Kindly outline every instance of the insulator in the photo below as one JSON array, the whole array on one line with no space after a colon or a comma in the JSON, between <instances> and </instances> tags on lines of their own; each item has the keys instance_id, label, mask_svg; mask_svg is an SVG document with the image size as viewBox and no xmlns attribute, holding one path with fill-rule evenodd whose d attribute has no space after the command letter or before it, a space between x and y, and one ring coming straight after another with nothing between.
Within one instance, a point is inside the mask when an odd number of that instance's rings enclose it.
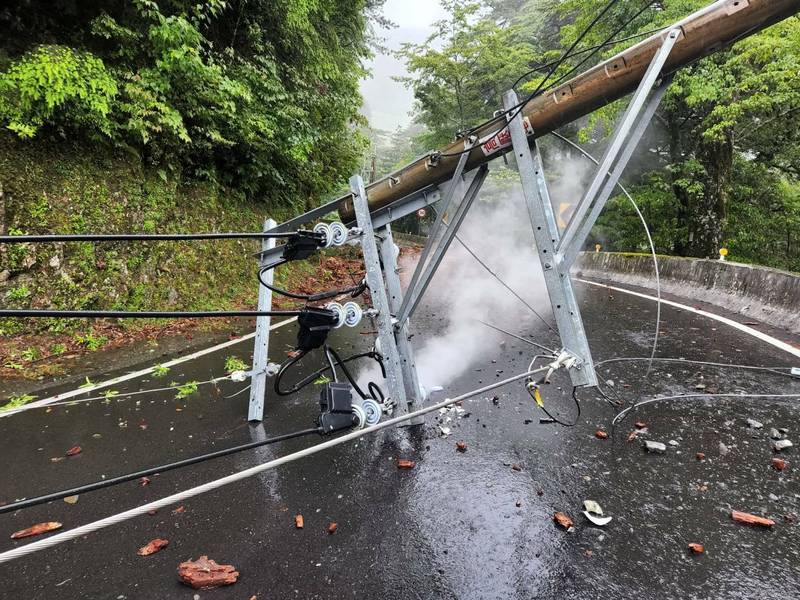
<instances>
[{"instance_id":1,"label":"insulator","mask_svg":"<svg viewBox=\"0 0 800 600\"><path fill-rule=\"evenodd\" d=\"M350 301L343 305L344 314L344 323L349 327L355 327L360 323L363 313L361 307L356 302Z\"/></svg>"},{"instance_id":2,"label":"insulator","mask_svg":"<svg viewBox=\"0 0 800 600\"><path fill-rule=\"evenodd\" d=\"M337 246L342 246L347 242L349 233L347 228L340 222L335 222L330 225L331 239L332 245Z\"/></svg>"},{"instance_id":3,"label":"insulator","mask_svg":"<svg viewBox=\"0 0 800 600\"><path fill-rule=\"evenodd\" d=\"M345 324L346 320L346 313L344 307L340 303L336 302L328 303L325 308L334 312L336 316L337 320L336 325L335 323L334 328L340 328Z\"/></svg>"},{"instance_id":4,"label":"insulator","mask_svg":"<svg viewBox=\"0 0 800 600\"><path fill-rule=\"evenodd\" d=\"M328 224L324 223L319 223L315 225L313 231L316 233L322 233L325 239L324 247L329 248L333 243L333 236L331 228Z\"/></svg>"}]
</instances>

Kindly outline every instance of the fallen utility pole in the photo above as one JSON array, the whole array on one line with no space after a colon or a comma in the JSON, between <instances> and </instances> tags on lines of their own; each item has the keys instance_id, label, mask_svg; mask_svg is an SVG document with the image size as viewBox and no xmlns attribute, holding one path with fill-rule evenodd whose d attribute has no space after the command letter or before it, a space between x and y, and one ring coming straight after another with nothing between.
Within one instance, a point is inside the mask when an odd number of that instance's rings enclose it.
<instances>
[{"instance_id":1,"label":"fallen utility pole","mask_svg":"<svg viewBox=\"0 0 800 600\"><path fill-rule=\"evenodd\" d=\"M530 137L529 142L617 100L636 89L670 31L680 29L680 34L660 74L667 75L782 20L800 12L800 0L720 0L609 59L580 75L533 99L523 107L522 116ZM366 187L370 213L430 186L437 185L452 178L459 162L459 156L446 156L463 152L470 142L464 138L419 159L394 173ZM508 113L513 114L511 109L472 133L479 141L469 153L464 173L510 150L511 137L506 126ZM342 222L349 223L356 218L351 194L335 200Z\"/></svg>"}]
</instances>

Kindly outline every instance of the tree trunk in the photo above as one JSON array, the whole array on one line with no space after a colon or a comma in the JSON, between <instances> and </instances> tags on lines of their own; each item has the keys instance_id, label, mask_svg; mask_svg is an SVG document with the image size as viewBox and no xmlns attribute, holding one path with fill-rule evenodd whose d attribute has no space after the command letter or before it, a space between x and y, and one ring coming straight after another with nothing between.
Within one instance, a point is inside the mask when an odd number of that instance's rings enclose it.
<instances>
[{"instance_id":1,"label":"tree trunk","mask_svg":"<svg viewBox=\"0 0 800 600\"><path fill-rule=\"evenodd\" d=\"M716 258L722 245L727 219L727 208L733 160L733 144L732 137L729 132L723 141L715 142L702 142L698 149L698 159L704 168L705 173L702 182L704 192L702 196L693 198L694 201L690 207L689 222L688 254L692 256Z\"/></svg>"}]
</instances>

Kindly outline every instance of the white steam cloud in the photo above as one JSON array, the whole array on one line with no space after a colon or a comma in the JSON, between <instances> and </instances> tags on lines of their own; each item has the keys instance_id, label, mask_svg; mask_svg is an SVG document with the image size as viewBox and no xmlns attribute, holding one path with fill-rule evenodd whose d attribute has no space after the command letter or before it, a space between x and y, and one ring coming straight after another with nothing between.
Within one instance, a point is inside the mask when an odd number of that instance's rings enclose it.
<instances>
[{"instance_id":1,"label":"white steam cloud","mask_svg":"<svg viewBox=\"0 0 800 600\"><path fill-rule=\"evenodd\" d=\"M552 341L553 335L530 310L495 279L465 250L458 240L454 240L412 319L412 331L418 334L412 339L420 381L428 390L433 386L446 386L477 363L497 357L500 339L513 340L483 325L479 319L521 335L536 333L535 340L542 342ZM457 236L501 279L552 324L552 313L535 247L530 220L519 183L502 182L502 186L488 180L467 215ZM581 197L588 168L584 162L560 156L555 179L549 183L554 208L567 221L572 207ZM405 286L412 276L418 254L401 256L402 278ZM358 377L360 385L377 376L371 368ZM430 327L436 335L430 335L423 328Z\"/></svg>"}]
</instances>

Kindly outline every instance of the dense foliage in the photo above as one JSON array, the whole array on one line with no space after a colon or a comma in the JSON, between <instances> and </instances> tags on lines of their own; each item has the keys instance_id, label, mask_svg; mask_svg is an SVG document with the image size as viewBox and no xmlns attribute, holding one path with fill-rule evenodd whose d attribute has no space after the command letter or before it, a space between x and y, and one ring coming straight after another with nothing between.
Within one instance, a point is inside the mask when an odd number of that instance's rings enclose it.
<instances>
[{"instance_id":1,"label":"dense foliage","mask_svg":"<svg viewBox=\"0 0 800 600\"><path fill-rule=\"evenodd\" d=\"M367 141L359 132L361 99L357 90L363 62L370 52L371 25L383 0L105 0L77 3L71 0L17 0L0 9L0 123L22 138L58 137L91 141L102 151L103 146L125 149L160 169L163 176L216 181L268 202L304 206L333 188L356 168Z\"/></svg>"},{"instance_id":2,"label":"dense foliage","mask_svg":"<svg viewBox=\"0 0 800 600\"><path fill-rule=\"evenodd\" d=\"M796 16L736 44L735 49L719 52L678 73L644 142L644 150L628 170L628 178L655 234L659 252L692 256L716 256L719 247L728 246L734 259L800 270L800 235L797 230L800 186L800 89L796 84L800 65L800 21ZM585 0L444 0L453 18L442 21L427 42L402 49L411 75L406 80L417 100L417 121L427 127L422 140L427 146L451 139L459 131L482 121L501 105L501 95L522 74L559 57L607 4ZM675 0L652 3L637 19L627 22L648 3L643 0L620 0L580 43L578 50L603 42L615 31L619 38L667 25L708 4L708 0ZM646 238L628 201L615 200L610 203L593 234L607 249L645 251ZM564 132L599 153L623 103L618 101ZM535 90L548 71L540 67L516 84L520 95ZM579 70L583 70L634 43L629 40L595 53ZM584 59L586 55L566 61L549 81L565 73Z\"/></svg>"}]
</instances>

